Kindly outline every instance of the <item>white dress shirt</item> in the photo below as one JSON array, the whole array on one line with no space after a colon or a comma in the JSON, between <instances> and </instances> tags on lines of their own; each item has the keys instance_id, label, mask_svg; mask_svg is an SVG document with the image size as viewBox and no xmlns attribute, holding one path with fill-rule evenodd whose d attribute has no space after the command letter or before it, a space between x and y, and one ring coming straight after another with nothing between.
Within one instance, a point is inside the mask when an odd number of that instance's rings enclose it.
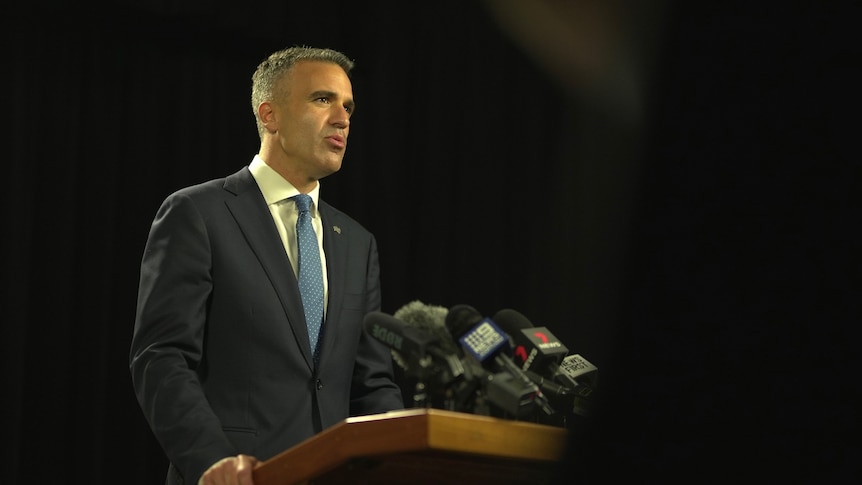
<instances>
[{"instance_id":1,"label":"white dress shirt","mask_svg":"<svg viewBox=\"0 0 862 485\"><path fill-rule=\"evenodd\" d=\"M298 248L296 232L296 224L298 217L295 202L289 199L300 193L294 186L264 162L259 155L255 155L249 166L249 170L256 181L261 191L269 209L295 274L298 276ZM308 195L312 198L310 213L314 230L317 238L321 261L324 287L324 317L328 300L328 284L326 258L323 249L323 225L317 209L320 186L319 181L317 185Z\"/></svg>"}]
</instances>

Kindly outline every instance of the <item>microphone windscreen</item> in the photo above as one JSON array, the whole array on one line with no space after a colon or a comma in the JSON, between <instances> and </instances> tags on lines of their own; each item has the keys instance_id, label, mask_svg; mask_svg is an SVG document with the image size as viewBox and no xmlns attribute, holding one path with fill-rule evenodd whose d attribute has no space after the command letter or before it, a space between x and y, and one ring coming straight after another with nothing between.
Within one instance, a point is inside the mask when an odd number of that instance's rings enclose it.
<instances>
[{"instance_id":1,"label":"microphone windscreen","mask_svg":"<svg viewBox=\"0 0 862 485\"><path fill-rule=\"evenodd\" d=\"M445 323L449 310L445 307L437 305L430 305L418 300L414 300L404 305L392 315L412 327L419 329L437 337L440 340L437 342L441 349L448 353L454 354L458 352L458 348L448 330Z\"/></svg>"},{"instance_id":2,"label":"microphone windscreen","mask_svg":"<svg viewBox=\"0 0 862 485\"><path fill-rule=\"evenodd\" d=\"M519 330L533 328L534 326L530 320L526 316L514 309L501 309L493 317L494 322L498 324L502 329L508 333L513 334Z\"/></svg>"},{"instance_id":3,"label":"microphone windscreen","mask_svg":"<svg viewBox=\"0 0 862 485\"><path fill-rule=\"evenodd\" d=\"M445 324L451 335L456 340L460 338L482 320L482 314L472 306L464 304L458 304L450 308L446 317Z\"/></svg>"}]
</instances>

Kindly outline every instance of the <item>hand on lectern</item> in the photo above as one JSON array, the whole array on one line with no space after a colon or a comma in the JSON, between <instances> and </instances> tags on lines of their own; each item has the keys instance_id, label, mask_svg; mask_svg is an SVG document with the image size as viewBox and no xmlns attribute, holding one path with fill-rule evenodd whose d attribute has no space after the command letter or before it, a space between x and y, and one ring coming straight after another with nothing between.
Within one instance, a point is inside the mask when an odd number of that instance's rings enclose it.
<instances>
[{"instance_id":1,"label":"hand on lectern","mask_svg":"<svg viewBox=\"0 0 862 485\"><path fill-rule=\"evenodd\" d=\"M208 468L198 481L198 485L253 485L253 477L252 472L254 468L259 462L258 458L248 455L240 454L236 456L223 458Z\"/></svg>"}]
</instances>

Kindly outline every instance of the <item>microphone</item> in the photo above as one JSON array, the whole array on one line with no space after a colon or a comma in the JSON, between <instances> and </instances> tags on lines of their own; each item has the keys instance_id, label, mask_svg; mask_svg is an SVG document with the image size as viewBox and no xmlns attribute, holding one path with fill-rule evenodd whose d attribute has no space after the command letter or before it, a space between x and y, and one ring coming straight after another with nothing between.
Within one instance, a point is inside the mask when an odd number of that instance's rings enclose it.
<instances>
[{"instance_id":1,"label":"microphone","mask_svg":"<svg viewBox=\"0 0 862 485\"><path fill-rule=\"evenodd\" d=\"M579 354L573 354L564 358L560 366L560 370L561 374L565 374L568 378L587 385L595 389L597 385L598 375L598 368Z\"/></svg>"},{"instance_id":2,"label":"microphone","mask_svg":"<svg viewBox=\"0 0 862 485\"><path fill-rule=\"evenodd\" d=\"M380 311L373 311L366 314L363 321L365 330L368 334L391 349L395 361L406 371L424 379L431 374L435 357L445 360L447 355L439 347L440 338L425 331L408 325L399 319Z\"/></svg>"},{"instance_id":3,"label":"microphone","mask_svg":"<svg viewBox=\"0 0 862 485\"><path fill-rule=\"evenodd\" d=\"M521 417L533 412L537 406L549 415L554 412L538 385L527 376L510 358L511 347L510 336L498 328L492 319L483 317L476 309L468 305L454 305L448 312L445 323L451 334L460 344L463 350L493 374L486 382L486 392L489 400L502 409L516 416Z\"/></svg>"},{"instance_id":4,"label":"microphone","mask_svg":"<svg viewBox=\"0 0 862 485\"><path fill-rule=\"evenodd\" d=\"M589 416L590 412L590 403L594 389L586 385L577 383L574 387L563 386L539 374L529 371L525 371L525 374L538 385L548 398L550 403L556 408L565 410L569 412L583 416Z\"/></svg>"},{"instance_id":5,"label":"microphone","mask_svg":"<svg viewBox=\"0 0 862 485\"><path fill-rule=\"evenodd\" d=\"M562 385L574 388L584 384L596 388L598 368L579 354L568 355L568 349L545 327L536 327L520 312L510 309L503 309L495 314L494 319L502 329L512 335L517 346L514 352L516 363L520 364L523 370L529 370L550 378Z\"/></svg>"},{"instance_id":6,"label":"microphone","mask_svg":"<svg viewBox=\"0 0 862 485\"><path fill-rule=\"evenodd\" d=\"M514 352L514 360L521 368L559 407L570 409L576 414L587 415L587 402L596 388L598 368L578 354L567 356L568 350L546 327L536 327L520 312L510 309L502 309L494 315L494 320L503 329L511 335L516 345ZM560 401L565 405L559 406Z\"/></svg>"},{"instance_id":7,"label":"microphone","mask_svg":"<svg viewBox=\"0 0 862 485\"><path fill-rule=\"evenodd\" d=\"M510 309L499 310L492 319L507 333L512 337L515 344L513 352L513 361L521 366L522 370L536 372L543 375L551 375L558 371L560 364L569 351L567 347L560 342L546 327L536 327L520 312Z\"/></svg>"},{"instance_id":8,"label":"microphone","mask_svg":"<svg viewBox=\"0 0 862 485\"><path fill-rule=\"evenodd\" d=\"M444 376L452 376L441 386L427 386L426 382L418 381L415 386L414 403L417 407L426 406L437 407L448 410L464 412L472 412L474 408L473 400L481 378L479 374L485 372L480 369L465 365L461 358L462 354L460 347L454 342L445 324L445 320L449 310L442 306L425 304L417 299L402 306L393 315L411 327L424 331L439 338L436 342L443 354L441 358L444 367L442 371Z\"/></svg>"},{"instance_id":9,"label":"microphone","mask_svg":"<svg viewBox=\"0 0 862 485\"><path fill-rule=\"evenodd\" d=\"M378 311L368 313L364 318L364 326L367 333L390 348L393 359L405 372L407 376L416 379L414 396L414 406L423 407L438 403L441 408L456 411L463 411L465 397L470 395L478 383L472 373L463 364L458 354L459 350L447 333L439 330L446 327L441 323L447 311L444 307L431 307L415 301L396 312L409 321Z\"/></svg>"},{"instance_id":10,"label":"microphone","mask_svg":"<svg viewBox=\"0 0 862 485\"><path fill-rule=\"evenodd\" d=\"M418 329L438 338L437 342L443 351L453 354L459 354L460 350L457 345L453 340L445 324L445 320L449 311L446 307L426 304L418 300L414 300L404 305L393 313L394 317L400 320L410 327Z\"/></svg>"}]
</instances>

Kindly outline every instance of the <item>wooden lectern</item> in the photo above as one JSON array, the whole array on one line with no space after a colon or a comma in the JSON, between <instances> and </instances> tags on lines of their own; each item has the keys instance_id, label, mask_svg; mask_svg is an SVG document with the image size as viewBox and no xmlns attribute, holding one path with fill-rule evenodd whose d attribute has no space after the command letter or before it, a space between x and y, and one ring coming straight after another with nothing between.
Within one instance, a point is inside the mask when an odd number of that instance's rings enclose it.
<instances>
[{"instance_id":1,"label":"wooden lectern","mask_svg":"<svg viewBox=\"0 0 862 485\"><path fill-rule=\"evenodd\" d=\"M428 408L406 410L361 417L349 418L260 464L254 469L254 484L259 485L319 484L403 484L408 485L439 484L539 484L552 482L557 465L565 452L567 429L551 426Z\"/></svg>"}]
</instances>

